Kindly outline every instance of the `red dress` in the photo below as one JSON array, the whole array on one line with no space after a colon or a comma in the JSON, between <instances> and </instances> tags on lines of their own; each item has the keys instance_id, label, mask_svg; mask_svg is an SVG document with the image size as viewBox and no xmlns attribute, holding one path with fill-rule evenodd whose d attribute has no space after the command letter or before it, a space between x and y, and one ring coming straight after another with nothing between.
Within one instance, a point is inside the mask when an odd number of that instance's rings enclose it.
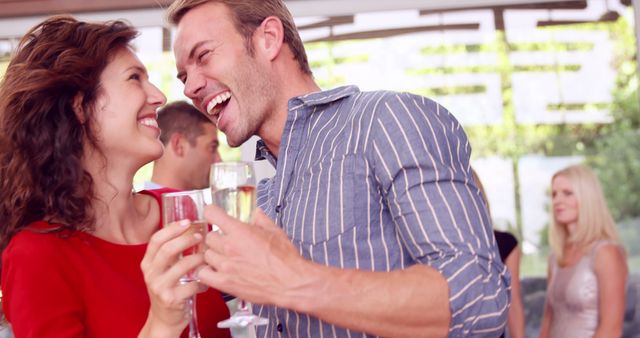
<instances>
[{"instance_id":1,"label":"red dress","mask_svg":"<svg viewBox=\"0 0 640 338\"><path fill-rule=\"evenodd\" d=\"M150 303L140 266L147 244L125 245L112 243L83 232L45 233L25 229L12 238L2 256L2 307L16 338L81 337L111 338L116 337L136 337L146 321ZM219 292L211 288L197 297L199 328L203 338L230 337L229 331L217 329L216 323L229 317L228 309ZM52 226L45 222L34 222L29 228L44 230ZM157 190L145 192L159 200L160 194L170 190ZM185 329L182 336L187 337Z\"/></svg>"}]
</instances>

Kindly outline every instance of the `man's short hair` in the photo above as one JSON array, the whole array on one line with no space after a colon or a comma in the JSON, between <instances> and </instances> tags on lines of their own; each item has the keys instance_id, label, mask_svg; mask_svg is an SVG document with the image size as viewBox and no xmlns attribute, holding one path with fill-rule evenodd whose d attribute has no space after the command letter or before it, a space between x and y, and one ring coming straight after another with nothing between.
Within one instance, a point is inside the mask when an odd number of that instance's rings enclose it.
<instances>
[{"instance_id":1,"label":"man's short hair","mask_svg":"<svg viewBox=\"0 0 640 338\"><path fill-rule=\"evenodd\" d=\"M169 22L175 25L179 24L185 14L192 9L202 4L210 2L223 4L228 7L233 15L233 20L236 29L244 38L246 51L253 57L254 52L251 39L256 29L263 21L267 16L276 16L281 20L284 30L284 43L288 45L298 63L300 68L305 74L312 74L307 58L303 43L298 32L292 16L285 4L283 0L176 0L170 6L167 11L167 17Z\"/></svg>"},{"instance_id":2,"label":"man's short hair","mask_svg":"<svg viewBox=\"0 0 640 338\"><path fill-rule=\"evenodd\" d=\"M206 123L214 124L196 108L192 105L184 101L176 101L166 105L159 110L157 119L159 127L161 131L160 139L163 144L166 145L174 133L179 133L185 136L189 143L194 146L198 137L205 133L203 126Z\"/></svg>"}]
</instances>

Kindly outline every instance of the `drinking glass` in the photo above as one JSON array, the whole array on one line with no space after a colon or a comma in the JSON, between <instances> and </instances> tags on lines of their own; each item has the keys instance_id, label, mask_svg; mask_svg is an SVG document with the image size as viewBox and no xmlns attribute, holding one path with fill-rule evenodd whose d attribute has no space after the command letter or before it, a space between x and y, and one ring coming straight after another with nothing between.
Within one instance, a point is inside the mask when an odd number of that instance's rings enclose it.
<instances>
[{"instance_id":1,"label":"drinking glass","mask_svg":"<svg viewBox=\"0 0 640 338\"><path fill-rule=\"evenodd\" d=\"M252 164L247 162L221 162L212 164L210 174L210 181L212 197L212 203L224 209L229 215L246 223L250 222L252 214L256 206L256 185L255 176ZM246 327L251 324L254 325L264 325L268 324L268 319L257 316L252 313L250 309L250 304L244 300L238 299L237 302L238 305L237 310L231 317L218 323L218 328L237 328Z\"/></svg>"},{"instance_id":2,"label":"drinking glass","mask_svg":"<svg viewBox=\"0 0 640 338\"><path fill-rule=\"evenodd\" d=\"M170 223L187 219L191 222L188 229L180 236L194 236L195 233L200 233L204 239L208 230L208 225L204 218L204 197L202 191L198 190L187 191L168 193L162 194L163 208L163 223L166 227ZM187 301L187 309L189 320L189 338L201 338L197 325L196 302L196 295L192 295ZM199 243L183 251L180 255L181 257L197 253L204 253L205 249L204 241ZM180 279L180 283L187 283L197 281L194 270L192 270Z\"/></svg>"}]
</instances>

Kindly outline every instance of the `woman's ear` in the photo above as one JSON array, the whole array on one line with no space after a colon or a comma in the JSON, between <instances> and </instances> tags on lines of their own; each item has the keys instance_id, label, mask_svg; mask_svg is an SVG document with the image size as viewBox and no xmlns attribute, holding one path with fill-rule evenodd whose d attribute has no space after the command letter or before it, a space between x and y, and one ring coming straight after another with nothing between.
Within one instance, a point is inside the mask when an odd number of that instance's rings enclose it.
<instances>
[{"instance_id":1,"label":"woman's ear","mask_svg":"<svg viewBox=\"0 0 640 338\"><path fill-rule=\"evenodd\" d=\"M74 96L72 104L72 107L76 116L82 125L86 122L86 115L83 106L83 94L85 93L79 92Z\"/></svg>"}]
</instances>

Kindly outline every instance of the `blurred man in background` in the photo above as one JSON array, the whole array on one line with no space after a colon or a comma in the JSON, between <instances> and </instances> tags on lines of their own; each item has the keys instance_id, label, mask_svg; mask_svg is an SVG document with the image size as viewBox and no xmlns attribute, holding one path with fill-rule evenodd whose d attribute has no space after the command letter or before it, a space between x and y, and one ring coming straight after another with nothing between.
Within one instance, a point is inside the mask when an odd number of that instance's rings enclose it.
<instances>
[{"instance_id":1,"label":"blurred man in background","mask_svg":"<svg viewBox=\"0 0 640 338\"><path fill-rule=\"evenodd\" d=\"M162 187L168 187L181 190L203 189L208 187L210 181L208 177L211 164L222 160L218 151L219 144L216 127L209 119L204 116L192 105L183 101L177 101L164 106L158 113L158 124L161 131L160 139L165 148L163 156L154 162L151 180L144 183L144 189L156 189Z\"/></svg>"}]
</instances>

